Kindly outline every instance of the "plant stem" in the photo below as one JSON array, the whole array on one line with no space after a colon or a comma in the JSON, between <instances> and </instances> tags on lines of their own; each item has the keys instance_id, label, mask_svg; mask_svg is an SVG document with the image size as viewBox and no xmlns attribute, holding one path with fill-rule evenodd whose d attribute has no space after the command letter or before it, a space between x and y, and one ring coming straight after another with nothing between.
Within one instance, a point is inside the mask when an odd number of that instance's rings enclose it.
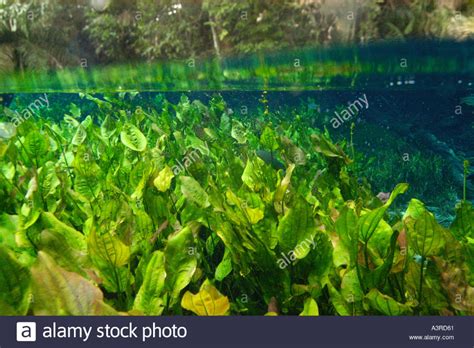
<instances>
[{"instance_id":1,"label":"plant stem","mask_svg":"<svg viewBox=\"0 0 474 348\"><path fill-rule=\"evenodd\" d=\"M468 160L464 160L464 168L463 193L463 201L466 201L467 194L466 196L467 188L467 181L469 162Z\"/></svg>"},{"instance_id":2,"label":"plant stem","mask_svg":"<svg viewBox=\"0 0 474 348\"><path fill-rule=\"evenodd\" d=\"M399 292L403 303L407 302L406 301L405 295L401 285L396 274L394 276L395 283Z\"/></svg>"},{"instance_id":3,"label":"plant stem","mask_svg":"<svg viewBox=\"0 0 474 348\"><path fill-rule=\"evenodd\" d=\"M66 166L66 170L71 181L71 182L73 181L72 174L71 174L69 166L65 152L60 140L58 137L58 136L51 128L51 134L53 135L57 142L59 147L60 147L62 153Z\"/></svg>"},{"instance_id":4,"label":"plant stem","mask_svg":"<svg viewBox=\"0 0 474 348\"><path fill-rule=\"evenodd\" d=\"M355 153L353 140L353 136L355 127L355 123L353 122L352 122L350 130L350 143L352 155L352 159L355 161Z\"/></svg>"},{"instance_id":5,"label":"plant stem","mask_svg":"<svg viewBox=\"0 0 474 348\"><path fill-rule=\"evenodd\" d=\"M425 258L423 255L421 259L420 274L419 290L418 297L418 306L419 310L421 309L422 297L423 284L424 266Z\"/></svg>"},{"instance_id":6,"label":"plant stem","mask_svg":"<svg viewBox=\"0 0 474 348\"><path fill-rule=\"evenodd\" d=\"M360 286L361 284L361 289L362 287L364 294L366 290L364 282L362 276L360 272L360 269L357 261L356 260L356 265L355 265L358 278L359 282Z\"/></svg>"},{"instance_id":7,"label":"plant stem","mask_svg":"<svg viewBox=\"0 0 474 348\"><path fill-rule=\"evenodd\" d=\"M368 252L368 242L369 241L365 242L364 247L364 255L365 265L367 269L369 269Z\"/></svg>"},{"instance_id":8,"label":"plant stem","mask_svg":"<svg viewBox=\"0 0 474 348\"><path fill-rule=\"evenodd\" d=\"M172 197L171 193L168 191L168 196L170 199L172 203L175 213L178 213L175 203L175 202Z\"/></svg>"},{"instance_id":9,"label":"plant stem","mask_svg":"<svg viewBox=\"0 0 474 348\"><path fill-rule=\"evenodd\" d=\"M21 191L19 187L13 182L10 182L10 181L1 170L0 173L5 180L5 182L6 182L12 186L12 187L18 191L18 193L21 193Z\"/></svg>"}]
</instances>

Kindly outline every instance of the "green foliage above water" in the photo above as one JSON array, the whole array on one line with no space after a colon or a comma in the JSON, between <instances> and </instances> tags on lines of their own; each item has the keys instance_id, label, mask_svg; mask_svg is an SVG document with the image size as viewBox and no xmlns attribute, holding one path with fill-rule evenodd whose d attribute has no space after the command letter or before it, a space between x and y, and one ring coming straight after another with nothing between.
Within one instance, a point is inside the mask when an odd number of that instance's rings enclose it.
<instances>
[{"instance_id":1,"label":"green foliage above water","mask_svg":"<svg viewBox=\"0 0 474 348\"><path fill-rule=\"evenodd\" d=\"M352 43L356 44L382 40L414 38L442 38L465 39L474 37L474 6L471 0L446 1L424 0L397 1L347 0L318 1L314 0L243 0L239 1L227 0L212 1L208 0L188 1L110 0L100 5L94 1L86 0L71 2L48 0L5 0L0 3L0 71L7 72L34 69L61 69L65 67L76 67L87 68L92 65L123 64L137 61L148 62L156 60L185 59L213 56L217 57L302 47Z\"/></svg>"},{"instance_id":2,"label":"green foliage above water","mask_svg":"<svg viewBox=\"0 0 474 348\"><path fill-rule=\"evenodd\" d=\"M402 216L387 215L394 202L407 193L407 183L394 184L390 197L383 202L372 193L369 186L354 176L355 164L345 144L333 143L329 134L310 127L302 118L286 122L271 113L249 118L238 118L229 112L222 98L215 96L208 105L182 97L177 106L157 97L155 108L132 108L122 94L102 100L91 96L84 96L98 105L97 111L80 119L82 111L77 107L57 122L44 118L26 120L0 139L0 314L9 315L182 314L213 315L263 314L340 315L472 315L474 299L473 259L474 251L474 211L470 202L462 201L456 208L456 219L449 228L442 227L421 201L413 198Z\"/></svg>"}]
</instances>

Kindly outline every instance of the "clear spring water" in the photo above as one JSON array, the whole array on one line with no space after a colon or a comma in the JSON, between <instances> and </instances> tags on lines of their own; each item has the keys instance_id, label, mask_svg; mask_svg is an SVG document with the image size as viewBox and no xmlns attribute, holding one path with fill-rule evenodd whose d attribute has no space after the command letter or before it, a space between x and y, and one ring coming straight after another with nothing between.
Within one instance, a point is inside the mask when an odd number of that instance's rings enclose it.
<instances>
[{"instance_id":1,"label":"clear spring water","mask_svg":"<svg viewBox=\"0 0 474 348\"><path fill-rule=\"evenodd\" d=\"M78 105L85 115L97 105L80 97L79 93L87 92L101 98L105 95L129 91L138 92L130 104L143 107L156 106L161 94L175 104L183 93L205 103L214 93L220 93L235 115L252 115L262 111L262 95L265 90L269 110L283 118L305 117L313 127L326 128L334 139L341 141L349 139L351 124L354 123L354 146L360 157L361 168L360 176L367 177L375 192L388 192L400 181L408 182L411 187L406 199L413 197L422 199L442 222L449 223L455 203L463 196L464 159L474 164L474 46L472 42L434 42L421 42L381 44L363 47L342 47L327 49L308 49L289 52L227 58L220 61L212 60L174 62L67 70L52 72L27 72L3 77L0 83L0 91L13 113L22 113L32 103L46 97L49 101L34 111L35 117L49 117L52 121L61 119L68 110L71 103ZM467 198L473 200L474 184L472 175L467 178ZM2 113L2 121L8 121L12 114Z\"/></svg>"}]
</instances>

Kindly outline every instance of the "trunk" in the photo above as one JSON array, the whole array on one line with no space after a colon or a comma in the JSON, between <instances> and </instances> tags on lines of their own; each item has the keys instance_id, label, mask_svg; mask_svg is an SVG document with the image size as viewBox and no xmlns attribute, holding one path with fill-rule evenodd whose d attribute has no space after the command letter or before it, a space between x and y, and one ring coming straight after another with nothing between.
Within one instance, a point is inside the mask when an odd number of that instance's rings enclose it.
<instances>
[{"instance_id":1,"label":"trunk","mask_svg":"<svg viewBox=\"0 0 474 348\"><path fill-rule=\"evenodd\" d=\"M217 34L215 27L215 23L213 20L213 18L210 18L210 20L212 24L210 24L213 41L213 44L215 52L217 57L220 58L220 53L219 42Z\"/></svg>"}]
</instances>

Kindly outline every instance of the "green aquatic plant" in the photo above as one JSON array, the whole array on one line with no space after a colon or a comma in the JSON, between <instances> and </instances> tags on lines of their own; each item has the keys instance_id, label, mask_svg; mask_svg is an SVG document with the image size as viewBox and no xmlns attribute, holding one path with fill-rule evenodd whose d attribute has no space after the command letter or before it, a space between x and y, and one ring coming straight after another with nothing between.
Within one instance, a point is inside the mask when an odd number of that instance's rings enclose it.
<instances>
[{"instance_id":1,"label":"green aquatic plant","mask_svg":"<svg viewBox=\"0 0 474 348\"><path fill-rule=\"evenodd\" d=\"M304 117L290 121L272 112L258 114L259 121L231 114L221 96L214 96L207 105L184 96L176 105L158 97L154 106L140 108L132 105L124 94L101 97L85 95L83 100L98 106L86 115L78 105L60 119L40 117L27 119L0 141L0 315L108 315L125 314L164 315L179 314L220 315L228 314L375 315L447 314L466 315L473 313L473 207L465 200L456 207L456 218L449 228L442 227L422 201L412 199L403 216L392 212L395 201L409 194L407 183L394 183L389 197L384 203L372 193L366 181L354 176L351 167L353 159L345 153L346 143L335 143L328 132L311 127ZM276 166L258 151L268 151L282 166ZM10 127L8 116L2 115L2 130Z\"/></svg>"},{"instance_id":2,"label":"green aquatic plant","mask_svg":"<svg viewBox=\"0 0 474 348\"><path fill-rule=\"evenodd\" d=\"M470 165L468 160L464 160L463 165L464 170L463 175L464 175L463 180L463 199L465 202L467 195L466 196L467 189L467 178L469 174L469 165Z\"/></svg>"},{"instance_id":3,"label":"green aquatic plant","mask_svg":"<svg viewBox=\"0 0 474 348\"><path fill-rule=\"evenodd\" d=\"M352 155L352 159L355 160L355 154L353 138L355 127L355 123L353 122L351 123L350 132L350 144Z\"/></svg>"}]
</instances>

